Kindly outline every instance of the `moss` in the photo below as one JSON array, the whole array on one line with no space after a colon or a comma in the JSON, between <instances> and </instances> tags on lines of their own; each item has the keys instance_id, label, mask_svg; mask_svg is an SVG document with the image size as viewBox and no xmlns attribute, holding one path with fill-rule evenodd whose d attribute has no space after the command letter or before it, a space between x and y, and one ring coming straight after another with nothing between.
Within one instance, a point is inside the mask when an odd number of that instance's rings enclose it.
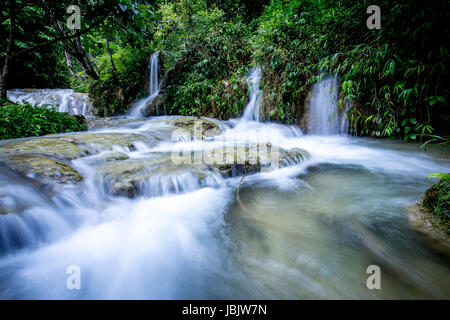
<instances>
[{"instance_id":1,"label":"moss","mask_svg":"<svg viewBox=\"0 0 450 320\"><path fill-rule=\"evenodd\" d=\"M438 224L443 229L448 233L450 224L450 180L442 180L435 184L426 191L424 196L423 205L435 216L439 219Z\"/></svg>"}]
</instances>

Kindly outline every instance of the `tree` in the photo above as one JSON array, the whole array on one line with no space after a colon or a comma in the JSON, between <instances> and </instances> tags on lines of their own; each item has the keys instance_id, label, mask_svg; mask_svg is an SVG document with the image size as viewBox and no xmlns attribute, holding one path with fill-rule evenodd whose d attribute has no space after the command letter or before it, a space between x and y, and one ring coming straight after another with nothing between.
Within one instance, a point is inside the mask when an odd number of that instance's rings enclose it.
<instances>
[{"instance_id":1,"label":"tree","mask_svg":"<svg viewBox=\"0 0 450 320\"><path fill-rule=\"evenodd\" d=\"M5 0L5 10L1 10L1 20L7 31L7 43L3 50L3 60L0 75L0 97L5 98L7 86L8 76L12 62L22 56L33 53L53 44L60 43L69 57L75 59L86 74L94 79L98 78L94 64L87 51L83 49L82 36L91 32L97 27L112 13L117 10L118 1L80 1L83 5L82 25L80 30L69 30L63 22L67 16L66 9L71 3L67 1L43 0L35 2L30 0ZM38 29L30 29L30 21L40 21Z\"/></svg>"}]
</instances>

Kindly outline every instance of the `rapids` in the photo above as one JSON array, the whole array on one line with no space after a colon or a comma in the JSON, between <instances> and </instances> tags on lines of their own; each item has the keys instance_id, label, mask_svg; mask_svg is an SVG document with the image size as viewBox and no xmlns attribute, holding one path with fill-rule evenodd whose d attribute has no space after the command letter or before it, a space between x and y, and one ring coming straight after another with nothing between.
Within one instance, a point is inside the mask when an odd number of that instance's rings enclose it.
<instances>
[{"instance_id":1,"label":"rapids","mask_svg":"<svg viewBox=\"0 0 450 320\"><path fill-rule=\"evenodd\" d=\"M133 133L133 147L125 145L117 137L107 149L90 148L99 152L65 161L85 178L78 184L61 185L55 193L33 175L23 175L9 169L0 157L0 299L55 299L263 299L360 298L364 299L419 298L450 298L450 264L448 252L430 248L408 222L408 207L422 199L424 191L433 183L424 177L431 172L449 172L449 154L438 150L420 151L417 144L354 137L327 131L305 135L296 127L258 122L258 74L254 75L250 103L243 118L220 122L221 134L203 139L188 139L174 134L169 122L175 117L163 116L129 122L119 120L115 125L90 131L101 137L114 134L124 137ZM123 157L132 161L149 161L162 154L208 149L226 143L258 143L264 140L286 149L301 148L309 152L310 158L287 167L241 176L224 177L213 172L201 172L206 178L199 180L194 167L177 165L169 160L145 168L153 173L142 185L137 197L115 196L107 193L102 173L107 157ZM381 270L381 290L368 290L366 268L377 264ZM74 265L81 269L81 290L69 290L66 286L68 267ZM324 104L328 97L321 97Z\"/></svg>"}]
</instances>

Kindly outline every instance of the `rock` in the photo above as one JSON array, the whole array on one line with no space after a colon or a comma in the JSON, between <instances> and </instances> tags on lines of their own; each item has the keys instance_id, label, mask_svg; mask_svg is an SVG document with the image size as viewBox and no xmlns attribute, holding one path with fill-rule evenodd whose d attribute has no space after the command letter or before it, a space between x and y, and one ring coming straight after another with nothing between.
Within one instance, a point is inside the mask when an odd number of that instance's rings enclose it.
<instances>
[{"instance_id":1,"label":"rock","mask_svg":"<svg viewBox=\"0 0 450 320\"><path fill-rule=\"evenodd\" d=\"M98 133L93 132L89 133L79 133L62 136L55 139L67 142L77 145L81 145L88 149L91 153L97 153L106 150L113 150L114 147L125 147L131 150L134 150L134 143L140 141L145 141L146 137L142 135L138 134L130 133Z\"/></svg>"},{"instance_id":2,"label":"rock","mask_svg":"<svg viewBox=\"0 0 450 320\"><path fill-rule=\"evenodd\" d=\"M125 196L132 198L144 192L143 189L148 188L146 194L150 194L159 195L161 190L177 192L196 189L192 185L198 186L203 181L207 181L207 177L213 175L204 165L195 166L185 165L179 165L172 161L170 153L151 153L148 158L142 159L131 159L123 161L116 161L108 163L100 167L97 173L97 178L103 181L107 192L113 195ZM189 189L191 185L192 189Z\"/></svg>"},{"instance_id":3,"label":"rock","mask_svg":"<svg viewBox=\"0 0 450 320\"><path fill-rule=\"evenodd\" d=\"M105 154L102 158L107 162L123 160L125 160L129 159L129 156L124 153L120 152L112 152Z\"/></svg>"},{"instance_id":4,"label":"rock","mask_svg":"<svg viewBox=\"0 0 450 320\"><path fill-rule=\"evenodd\" d=\"M450 240L448 224L446 225L442 225L440 219L428 210L421 202L407 207L407 215L409 223L413 230L415 230L419 236L418 240L430 250L441 256L444 256L448 259L450 259Z\"/></svg>"},{"instance_id":5,"label":"rock","mask_svg":"<svg viewBox=\"0 0 450 320\"><path fill-rule=\"evenodd\" d=\"M39 137L41 138L36 138L17 140L11 143L5 144L0 146L0 154L39 154L51 156L56 156L70 160L80 158L90 154L89 150L86 148L75 144L69 141L61 140L59 138L47 137Z\"/></svg>"},{"instance_id":6,"label":"rock","mask_svg":"<svg viewBox=\"0 0 450 320\"><path fill-rule=\"evenodd\" d=\"M428 209L430 213L434 216L434 221L433 226L438 229L444 231L445 233L450 235L450 180L442 179L441 181L434 184L425 192L423 202L423 206Z\"/></svg>"},{"instance_id":7,"label":"rock","mask_svg":"<svg viewBox=\"0 0 450 320\"><path fill-rule=\"evenodd\" d=\"M0 161L4 161L14 170L32 178L35 176L58 183L71 184L81 181L83 178L77 171L65 163L48 157L34 154L24 154L20 155L11 155L2 157Z\"/></svg>"},{"instance_id":8,"label":"rock","mask_svg":"<svg viewBox=\"0 0 450 320\"><path fill-rule=\"evenodd\" d=\"M161 115L162 112L163 114L164 109L163 98L162 94L158 94L158 95L148 102L146 106L143 108L142 113L143 116L154 116Z\"/></svg>"},{"instance_id":9,"label":"rock","mask_svg":"<svg viewBox=\"0 0 450 320\"><path fill-rule=\"evenodd\" d=\"M184 129L192 136L199 138L206 138L218 135L222 133L219 123L213 120L203 117L183 116L178 117L172 117L167 120L168 124L175 126L179 128Z\"/></svg>"},{"instance_id":10,"label":"rock","mask_svg":"<svg viewBox=\"0 0 450 320\"><path fill-rule=\"evenodd\" d=\"M237 145L233 148L229 147L222 148L218 148L203 152L203 157L212 169L225 177L230 177L259 172L263 170L271 170L297 164L309 157L309 154L304 150L296 148L289 150L273 146L269 143L260 143L262 144Z\"/></svg>"},{"instance_id":11,"label":"rock","mask_svg":"<svg viewBox=\"0 0 450 320\"><path fill-rule=\"evenodd\" d=\"M17 140L0 146L0 154L40 154L50 156L55 156L64 159L71 160L98 153L105 150L113 150L114 146L125 147L133 151L135 142L147 139L147 137L139 134L123 133L75 133L75 134L56 136L48 136L36 138Z\"/></svg>"}]
</instances>

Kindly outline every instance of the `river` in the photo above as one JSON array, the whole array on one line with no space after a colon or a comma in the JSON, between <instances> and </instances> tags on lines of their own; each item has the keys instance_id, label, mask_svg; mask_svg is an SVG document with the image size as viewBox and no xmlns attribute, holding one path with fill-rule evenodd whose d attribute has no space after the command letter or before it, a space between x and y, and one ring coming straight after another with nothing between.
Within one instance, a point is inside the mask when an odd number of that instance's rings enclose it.
<instances>
[{"instance_id":1,"label":"river","mask_svg":"<svg viewBox=\"0 0 450 320\"><path fill-rule=\"evenodd\" d=\"M0 299L342 299L450 298L450 261L445 253L430 248L408 222L408 208L420 199L432 182L425 177L428 173L449 171L448 152L419 150L419 145L397 141L355 137L344 134L305 135L298 128L272 123L265 123L243 118L226 121L213 120L221 129L221 134L205 139L188 139L174 135L170 115L150 118L141 118L90 131L99 135L139 135L132 148L118 143L66 162L85 178L78 184L60 185L55 192L35 181L39 179L31 175L23 176L0 164L0 205L7 211L0 215ZM257 143L266 141L285 149L301 148L310 155L301 162L244 176L238 173L225 177L213 171L202 171L202 179L197 178L195 167L176 164L171 161L150 162L159 155L210 149L222 144ZM133 197L113 195L108 191L105 171L124 162L143 162L150 174ZM366 269L371 265L379 266L381 273L381 289L368 290ZM81 290L68 290L67 285L67 267L80 267ZM119 152L126 160L115 159ZM69 134L50 137L74 137ZM116 160L110 163L106 159L110 156Z\"/></svg>"}]
</instances>

